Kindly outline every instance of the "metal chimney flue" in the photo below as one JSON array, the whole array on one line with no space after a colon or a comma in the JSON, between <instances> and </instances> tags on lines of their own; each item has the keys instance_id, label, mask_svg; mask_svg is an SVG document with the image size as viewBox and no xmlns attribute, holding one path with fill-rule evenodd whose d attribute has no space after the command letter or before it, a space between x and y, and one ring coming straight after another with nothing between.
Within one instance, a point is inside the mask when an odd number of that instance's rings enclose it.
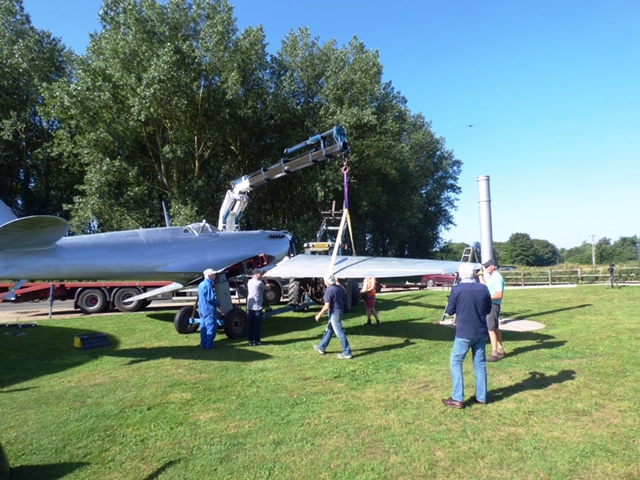
<instances>
[{"instance_id":1,"label":"metal chimney flue","mask_svg":"<svg viewBox=\"0 0 640 480\"><path fill-rule=\"evenodd\" d=\"M490 184L490 177L487 175L477 177L478 184L479 202L480 225L481 245L481 259L482 263L495 258L493 250L492 228L491 209Z\"/></svg>"}]
</instances>

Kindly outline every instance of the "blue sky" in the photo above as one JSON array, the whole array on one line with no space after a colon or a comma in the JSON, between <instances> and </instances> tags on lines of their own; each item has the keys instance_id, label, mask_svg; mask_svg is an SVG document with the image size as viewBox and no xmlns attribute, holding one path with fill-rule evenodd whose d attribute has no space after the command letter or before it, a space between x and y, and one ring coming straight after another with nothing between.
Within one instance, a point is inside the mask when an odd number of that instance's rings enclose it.
<instances>
[{"instance_id":1,"label":"blue sky","mask_svg":"<svg viewBox=\"0 0 640 480\"><path fill-rule=\"evenodd\" d=\"M424 114L435 132L464 164L459 183L462 190L454 217L457 226L443 234L444 239L469 243L480 240L477 177L487 174L491 178L493 241L507 241L511 233L528 233L532 238L545 239L559 247L570 248L595 239L640 235L640 4L635 0L541 0L537 1L417 0L353 0L313 2L300 0L232 0L239 29L263 24L272 53L291 29L307 27L324 42L335 38L340 46L356 36L370 49L379 51L385 78L406 98L411 112ZM102 0L24 0L25 9L38 29L48 30L76 53L83 53L89 42L89 33L101 30L97 19Z\"/></svg>"}]
</instances>

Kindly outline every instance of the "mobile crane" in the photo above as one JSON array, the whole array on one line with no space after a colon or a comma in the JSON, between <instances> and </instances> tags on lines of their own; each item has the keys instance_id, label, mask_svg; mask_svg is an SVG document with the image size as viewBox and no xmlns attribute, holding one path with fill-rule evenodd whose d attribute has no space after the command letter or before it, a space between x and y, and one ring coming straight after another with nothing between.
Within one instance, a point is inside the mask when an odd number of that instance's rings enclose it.
<instances>
[{"instance_id":1,"label":"mobile crane","mask_svg":"<svg viewBox=\"0 0 640 480\"><path fill-rule=\"evenodd\" d=\"M227 192L219 213L218 226L219 231L235 231L239 229L240 219L249 202L248 193L261 185L302 169L341 156L348 156L350 149L344 128L336 125L329 131L312 136L304 141L284 150L284 156L276 163L268 167L264 167L248 175L244 175L231 183L231 187ZM229 292L229 277L233 280L241 277L246 271L245 266L240 264L227 270L226 275L219 275L214 286L218 298L222 304L220 308L225 318L225 331L231 338L239 338L245 334L247 320L245 312L233 306ZM178 333L193 333L197 330L199 322L195 317L195 308L187 306L181 309L175 316L174 324ZM253 264L253 268L261 268L261 264Z\"/></svg>"},{"instance_id":2,"label":"mobile crane","mask_svg":"<svg viewBox=\"0 0 640 480\"><path fill-rule=\"evenodd\" d=\"M258 187L268 182L310 166L349 153L349 146L343 126L336 126L332 129L322 134L314 135L307 140L284 150L284 156L280 161L269 167L263 168L251 174L242 176L231 183L231 188L227 192L220 210L218 225L219 230L233 231L237 230L240 219L249 202L248 193ZM292 158L286 157L306 147L312 147L309 151Z\"/></svg>"}]
</instances>

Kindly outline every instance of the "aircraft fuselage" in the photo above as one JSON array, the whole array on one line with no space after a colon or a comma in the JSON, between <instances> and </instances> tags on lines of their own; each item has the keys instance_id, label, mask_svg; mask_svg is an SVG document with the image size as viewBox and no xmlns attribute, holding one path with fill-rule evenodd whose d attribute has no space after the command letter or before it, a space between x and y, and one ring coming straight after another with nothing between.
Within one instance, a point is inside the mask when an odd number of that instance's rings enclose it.
<instances>
[{"instance_id":1,"label":"aircraft fuselage","mask_svg":"<svg viewBox=\"0 0 640 480\"><path fill-rule=\"evenodd\" d=\"M268 258L270 263L279 261L289 252L289 235L279 231L248 231L222 232L204 223L180 227L166 227L67 237L61 239L51 246L44 248L22 248L18 246L0 251L0 279L56 280L171 280L188 282L201 275L205 268L222 269L264 253Z\"/></svg>"}]
</instances>

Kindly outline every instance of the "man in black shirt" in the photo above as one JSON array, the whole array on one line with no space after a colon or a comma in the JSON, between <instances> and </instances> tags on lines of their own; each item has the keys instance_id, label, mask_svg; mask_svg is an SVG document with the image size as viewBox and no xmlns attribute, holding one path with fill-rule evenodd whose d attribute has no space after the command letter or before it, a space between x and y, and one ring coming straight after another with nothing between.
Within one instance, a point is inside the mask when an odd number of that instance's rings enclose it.
<instances>
[{"instance_id":1,"label":"man in black shirt","mask_svg":"<svg viewBox=\"0 0 640 480\"><path fill-rule=\"evenodd\" d=\"M450 359L451 373L453 388L452 396L442 400L445 405L459 409L464 408L464 391L463 362L468 351L472 350L475 375L476 389L474 400L478 403L485 404L487 400L486 346L488 335L486 316L491 312L492 306L491 296L486 285L475 282L473 265L469 263L461 263L459 269L460 282L452 288L451 294L445 312L449 315L456 315L456 331L454 343Z\"/></svg>"}]
</instances>

